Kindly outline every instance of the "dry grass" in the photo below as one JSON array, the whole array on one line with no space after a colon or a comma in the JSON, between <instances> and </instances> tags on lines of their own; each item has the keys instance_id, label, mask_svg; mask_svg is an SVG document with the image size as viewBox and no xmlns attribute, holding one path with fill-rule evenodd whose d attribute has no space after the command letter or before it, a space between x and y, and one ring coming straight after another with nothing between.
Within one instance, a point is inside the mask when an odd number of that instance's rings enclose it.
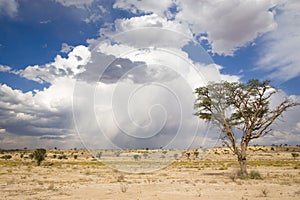
<instances>
[{"instance_id":1,"label":"dry grass","mask_svg":"<svg viewBox=\"0 0 300 200\"><path fill-rule=\"evenodd\" d=\"M103 162L93 161L93 157L83 150L50 150L46 159L39 168L36 163L25 157L31 152L22 150L23 158L20 157L21 151L9 152L13 157L8 160L0 159L0 199L54 199L58 197L62 199L116 199L118 195L122 199L136 199L138 194L138 199L226 199L226 195L231 194L237 199L273 198L290 199L300 198L300 159L291 157L291 152L283 148L259 147L252 147L249 151L248 169L253 179L242 179L237 176L238 163L226 148L220 148L209 150L209 154L203 159L188 159L178 156L178 160L160 170L149 173L140 173L134 174L121 172L107 167ZM52 154L64 154L69 159L53 159ZM119 165L128 165L131 161L118 161ZM145 153L144 150L133 151L129 153ZM175 155L170 150L163 155ZM142 156L141 165L147 163ZM77 159L73 158L72 153L78 155ZM298 149L289 147L293 152ZM131 162L136 162L133 158ZM152 153L147 151L148 155Z\"/></svg>"}]
</instances>

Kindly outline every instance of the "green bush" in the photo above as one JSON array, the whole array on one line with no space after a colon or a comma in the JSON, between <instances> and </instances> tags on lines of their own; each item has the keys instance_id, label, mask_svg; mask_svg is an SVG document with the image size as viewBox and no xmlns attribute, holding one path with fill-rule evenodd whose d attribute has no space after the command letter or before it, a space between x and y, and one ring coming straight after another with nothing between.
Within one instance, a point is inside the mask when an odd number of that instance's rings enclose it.
<instances>
[{"instance_id":1,"label":"green bush","mask_svg":"<svg viewBox=\"0 0 300 200\"><path fill-rule=\"evenodd\" d=\"M59 154L58 159L67 159L67 156L65 155L60 155Z\"/></svg>"},{"instance_id":2,"label":"green bush","mask_svg":"<svg viewBox=\"0 0 300 200\"><path fill-rule=\"evenodd\" d=\"M37 149L33 152L32 156L33 154L33 157L36 161L38 166L40 166L41 162L45 159L46 155L46 149L45 149L39 148L41 149Z\"/></svg>"},{"instance_id":3,"label":"green bush","mask_svg":"<svg viewBox=\"0 0 300 200\"><path fill-rule=\"evenodd\" d=\"M252 170L249 174L249 178L252 179L262 179L262 177L260 173L258 171Z\"/></svg>"},{"instance_id":4,"label":"green bush","mask_svg":"<svg viewBox=\"0 0 300 200\"><path fill-rule=\"evenodd\" d=\"M291 153L292 156L295 160L298 156L299 158L299 153L297 153L293 152L294 153Z\"/></svg>"},{"instance_id":5,"label":"green bush","mask_svg":"<svg viewBox=\"0 0 300 200\"><path fill-rule=\"evenodd\" d=\"M12 156L10 155L5 155L0 157L2 158L0 159L4 159L7 160L12 158Z\"/></svg>"},{"instance_id":6,"label":"green bush","mask_svg":"<svg viewBox=\"0 0 300 200\"><path fill-rule=\"evenodd\" d=\"M140 156L136 154L134 155L133 156L134 160L138 161L137 160L141 157Z\"/></svg>"}]
</instances>

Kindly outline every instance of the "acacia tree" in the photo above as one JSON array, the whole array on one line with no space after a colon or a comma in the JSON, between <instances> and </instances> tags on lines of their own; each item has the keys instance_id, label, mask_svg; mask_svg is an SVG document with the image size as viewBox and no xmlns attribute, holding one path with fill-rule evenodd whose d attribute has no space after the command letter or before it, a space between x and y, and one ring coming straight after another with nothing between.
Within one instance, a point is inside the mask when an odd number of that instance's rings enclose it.
<instances>
[{"instance_id":1,"label":"acacia tree","mask_svg":"<svg viewBox=\"0 0 300 200\"><path fill-rule=\"evenodd\" d=\"M215 83L208 84L207 86L197 88L195 91L197 98L195 102L196 115L201 118L211 122L219 128L221 133L221 139L226 146L231 149L236 156L240 165L240 170L242 175L247 175L247 170L246 159L247 155L246 153L248 145L250 141L264 136L271 132L271 128L270 127L277 118L285 111L289 108L300 104L295 102L288 98L283 101L274 108L270 108L270 101L272 96L278 92L277 90L270 86L269 81L250 80L247 84L235 82L231 83L227 82Z\"/></svg>"}]
</instances>

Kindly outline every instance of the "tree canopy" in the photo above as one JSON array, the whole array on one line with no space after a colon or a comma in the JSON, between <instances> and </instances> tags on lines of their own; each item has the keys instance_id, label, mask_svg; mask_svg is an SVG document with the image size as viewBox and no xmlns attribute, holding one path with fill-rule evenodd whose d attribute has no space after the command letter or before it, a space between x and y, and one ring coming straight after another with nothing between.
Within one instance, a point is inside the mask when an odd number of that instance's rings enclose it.
<instances>
[{"instance_id":1,"label":"tree canopy","mask_svg":"<svg viewBox=\"0 0 300 200\"><path fill-rule=\"evenodd\" d=\"M197 98L195 103L196 115L203 119L211 122L219 128L222 134L221 138L225 145L231 149L236 154L241 165L241 169L242 173L247 173L246 168L246 150L248 145L251 140L259 138L271 132L271 128L270 127L279 116L290 107L299 105L299 103L295 102L291 99L287 98L273 108L270 107L271 97L279 91L271 86L269 81L250 80L248 83L232 82L211 83L206 86L197 88L195 91ZM237 135L241 135L240 139Z\"/></svg>"}]
</instances>

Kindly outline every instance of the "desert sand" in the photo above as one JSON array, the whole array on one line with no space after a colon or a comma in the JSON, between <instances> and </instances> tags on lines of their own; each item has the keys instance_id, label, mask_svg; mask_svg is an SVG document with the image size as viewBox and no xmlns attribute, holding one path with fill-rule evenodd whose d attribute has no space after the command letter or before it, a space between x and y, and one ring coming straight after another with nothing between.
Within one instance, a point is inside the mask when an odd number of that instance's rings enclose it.
<instances>
[{"instance_id":1,"label":"desert sand","mask_svg":"<svg viewBox=\"0 0 300 200\"><path fill-rule=\"evenodd\" d=\"M85 150L59 150L55 149L47 150L47 156L40 166L29 158L30 150L7 151L2 150L0 156L11 155L11 159L0 159L0 199L90 199L101 199L122 200L126 199L153 200L172 199L176 200L191 199L279 199L300 199L300 159L292 157L291 153L299 153L300 147L281 147L248 147L248 171L259 173L260 177L242 178L237 176L238 164L231 152L225 148L216 148L208 150L199 156L193 154L194 150L189 150L190 154L189 159L183 151L175 161L168 164L161 169L150 172L130 173L111 168L111 165L100 161L89 152ZM136 163L143 163L144 158L140 156L140 160L132 158L131 160L124 162L127 166L129 162ZM174 155L171 150L164 155ZM142 153L137 150L130 153ZM128 152L120 152L124 154L129 155Z\"/></svg>"}]
</instances>

